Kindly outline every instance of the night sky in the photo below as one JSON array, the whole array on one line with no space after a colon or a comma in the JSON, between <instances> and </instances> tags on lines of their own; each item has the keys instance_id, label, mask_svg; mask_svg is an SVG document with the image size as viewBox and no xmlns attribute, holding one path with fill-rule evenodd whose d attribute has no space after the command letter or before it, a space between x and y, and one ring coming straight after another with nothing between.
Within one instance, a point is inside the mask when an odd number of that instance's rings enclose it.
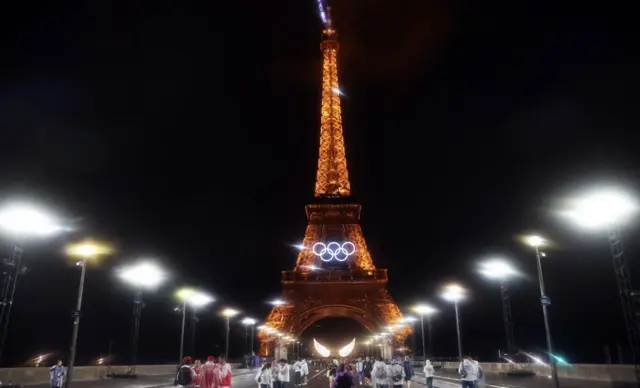
<instances>
[{"instance_id":1,"label":"night sky","mask_svg":"<svg viewBox=\"0 0 640 388\"><path fill-rule=\"evenodd\" d=\"M114 243L118 253L93 266L88 274L77 361L84 364L108 353L110 339L117 362L127 363L133 292L114 276L115 267L139 257L157 257L173 274L162 290L144 295L140 362L177 362L180 320L172 292L181 285L195 285L216 295L217 303L200 314L196 353L201 357L222 352L224 322L216 314L224 306L233 306L260 320L269 312L267 301L280 295L280 270L292 268L306 223L304 205L312 203L319 130L320 64L320 22L314 0L276 2L208 2L89 2L79 7L18 2L2 11L2 86L0 96L0 199L26 197L44 204L73 225L75 231L53 239L28 241L25 259L30 271L19 283L4 363L21 363L43 351L67 355L79 270L61 253L65 243L90 236ZM486 255L508 255L525 275L513 284L512 301L517 345L539 353L545 344L533 252L516 241L518 233L537 230L555 241L544 264L551 305L551 324L558 352L573 362L604 362L603 345L610 345L615 362L616 344L625 342L624 326L606 236L571 230L552 213L558 201L584 185L604 181L638 189L639 60L631 14L600 3L509 1L460 1L333 0L334 21L341 37L340 68L345 138L354 199L363 205L362 227L376 266L389 269L391 293L405 312L416 301L430 301L441 310L434 323L435 355L456 355L453 309L436 295L443 282L457 279L470 289L470 297L461 307L465 351L491 361L504 343L499 288L476 275L477 261ZM626 232L629 261L638 259L637 228L633 224ZM233 325L231 356L239 356L244 342L244 327ZM13 242L4 236L1 249L8 255Z\"/></svg>"}]
</instances>

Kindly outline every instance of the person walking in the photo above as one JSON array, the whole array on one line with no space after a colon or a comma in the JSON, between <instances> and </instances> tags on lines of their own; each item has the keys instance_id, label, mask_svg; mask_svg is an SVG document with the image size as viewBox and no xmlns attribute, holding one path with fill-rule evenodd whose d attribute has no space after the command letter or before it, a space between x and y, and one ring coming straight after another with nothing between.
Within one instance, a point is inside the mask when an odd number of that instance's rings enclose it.
<instances>
[{"instance_id":1,"label":"person walking","mask_svg":"<svg viewBox=\"0 0 640 388\"><path fill-rule=\"evenodd\" d=\"M358 358L356 364L355 364L357 376L358 378L358 384L361 385L363 384L364 375L364 364L362 361L362 359Z\"/></svg>"},{"instance_id":2,"label":"person walking","mask_svg":"<svg viewBox=\"0 0 640 388\"><path fill-rule=\"evenodd\" d=\"M476 388L476 382L478 379L478 368L474 362L469 358L471 357L465 356L462 361L459 365L458 370L461 380L462 384L462 388Z\"/></svg>"},{"instance_id":3,"label":"person walking","mask_svg":"<svg viewBox=\"0 0 640 388\"><path fill-rule=\"evenodd\" d=\"M301 380L302 376L302 366L301 361L302 360L298 359L294 362L293 366L294 378L294 386L297 387L301 386L302 382Z\"/></svg>"},{"instance_id":4,"label":"person walking","mask_svg":"<svg viewBox=\"0 0 640 388\"><path fill-rule=\"evenodd\" d=\"M424 371L426 379L426 384L427 388L433 388L433 381L435 369L434 368L429 359L425 361Z\"/></svg>"},{"instance_id":5,"label":"person walking","mask_svg":"<svg viewBox=\"0 0 640 388\"><path fill-rule=\"evenodd\" d=\"M366 356L365 361L363 367L364 383L365 385L370 386L372 385L372 380L371 382L372 376L373 363L368 356L367 358Z\"/></svg>"},{"instance_id":6,"label":"person walking","mask_svg":"<svg viewBox=\"0 0 640 388\"><path fill-rule=\"evenodd\" d=\"M49 372L51 384L51 388L57 388L62 387L64 377L66 373L66 369L63 365L62 360L58 360L56 364L50 368Z\"/></svg>"},{"instance_id":7,"label":"person walking","mask_svg":"<svg viewBox=\"0 0 640 388\"><path fill-rule=\"evenodd\" d=\"M179 368L175 380L175 385L181 387L185 387L192 384L193 380L193 372L191 368L191 357L185 356L183 359L183 364Z\"/></svg>"},{"instance_id":8,"label":"person walking","mask_svg":"<svg viewBox=\"0 0 640 388\"><path fill-rule=\"evenodd\" d=\"M303 379L302 385L307 385L308 381L309 370L307 362L305 358L303 358L301 362Z\"/></svg>"},{"instance_id":9,"label":"person walking","mask_svg":"<svg viewBox=\"0 0 640 388\"><path fill-rule=\"evenodd\" d=\"M381 357L373 364L372 371L372 384L373 388L389 388L389 372L387 367L385 363Z\"/></svg>"},{"instance_id":10,"label":"person walking","mask_svg":"<svg viewBox=\"0 0 640 388\"><path fill-rule=\"evenodd\" d=\"M280 360L280 366L278 371L279 379L280 385L279 383L280 388L287 388L287 386L290 381L290 367L286 359L285 360L284 358Z\"/></svg>"},{"instance_id":11,"label":"person walking","mask_svg":"<svg viewBox=\"0 0 640 388\"><path fill-rule=\"evenodd\" d=\"M413 375L414 375L413 370L413 365L411 360L409 356L405 356L403 367L405 376L405 380L407 385L407 388L410 388Z\"/></svg>"},{"instance_id":12,"label":"person walking","mask_svg":"<svg viewBox=\"0 0 640 388\"><path fill-rule=\"evenodd\" d=\"M196 360L192 369L193 380L193 384L195 388L200 388L203 381L203 367L200 360Z\"/></svg>"},{"instance_id":13,"label":"person walking","mask_svg":"<svg viewBox=\"0 0 640 388\"><path fill-rule=\"evenodd\" d=\"M259 370L255 378L256 383L258 384L259 388L276 388L272 386L273 382L272 377L271 365L269 362L265 362L263 366Z\"/></svg>"},{"instance_id":14,"label":"person walking","mask_svg":"<svg viewBox=\"0 0 640 388\"><path fill-rule=\"evenodd\" d=\"M232 385L232 372L231 365L229 364L224 356L219 356L218 377L218 387L223 388L230 388Z\"/></svg>"},{"instance_id":15,"label":"person walking","mask_svg":"<svg viewBox=\"0 0 640 388\"><path fill-rule=\"evenodd\" d=\"M405 374L404 370L403 365L401 365L397 359L393 359L390 367L391 371L390 375L391 377L391 384L394 388L398 388L404 385L405 378Z\"/></svg>"},{"instance_id":16,"label":"person walking","mask_svg":"<svg viewBox=\"0 0 640 388\"><path fill-rule=\"evenodd\" d=\"M217 372L218 366L215 362L215 358L212 356L207 357L207 361L202 368L203 370L203 384L205 388L213 388L217 387Z\"/></svg>"},{"instance_id":17,"label":"person walking","mask_svg":"<svg viewBox=\"0 0 640 388\"><path fill-rule=\"evenodd\" d=\"M477 378L475 382L475 384L476 388L484 387L485 385L484 377L484 373L482 368L478 362L479 361L473 360L470 356L470 359L474 364L477 370Z\"/></svg>"},{"instance_id":18,"label":"person walking","mask_svg":"<svg viewBox=\"0 0 640 388\"><path fill-rule=\"evenodd\" d=\"M354 377L352 371L351 365L340 364L337 370L336 376L334 380L333 388L352 388L354 385Z\"/></svg>"}]
</instances>

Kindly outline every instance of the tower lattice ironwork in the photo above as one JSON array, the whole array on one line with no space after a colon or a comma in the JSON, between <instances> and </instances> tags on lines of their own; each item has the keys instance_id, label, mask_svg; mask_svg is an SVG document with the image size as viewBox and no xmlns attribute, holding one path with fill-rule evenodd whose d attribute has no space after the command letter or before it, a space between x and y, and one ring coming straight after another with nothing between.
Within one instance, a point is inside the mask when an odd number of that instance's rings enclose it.
<instances>
[{"instance_id":1,"label":"tower lattice ironwork","mask_svg":"<svg viewBox=\"0 0 640 388\"><path fill-rule=\"evenodd\" d=\"M349 201L351 192L343 133L337 63L339 48L338 35L329 16L322 36L321 49L323 58L319 156L314 195L319 201L306 206L307 226L301 250L293 270L282 271L283 305L274 307L265 322L264 327L258 334L261 341L261 354L271 355L286 347L278 345L277 334L297 336L316 321L328 317L347 317L355 320L372 332L386 331L393 325L392 342L402 343L411 332L409 324L401 324L402 314L387 290L387 269L377 269L374 265L360 226L361 205ZM353 253L342 260L323 259L313 248L316 243L327 244L331 242L343 243L350 242L355 248Z\"/></svg>"}]
</instances>

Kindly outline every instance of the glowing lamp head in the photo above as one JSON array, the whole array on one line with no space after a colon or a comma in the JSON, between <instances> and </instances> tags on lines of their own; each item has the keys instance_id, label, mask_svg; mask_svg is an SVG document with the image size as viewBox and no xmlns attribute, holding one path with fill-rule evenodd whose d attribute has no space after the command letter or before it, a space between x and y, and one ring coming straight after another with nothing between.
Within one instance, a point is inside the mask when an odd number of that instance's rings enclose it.
<instances>
[{"instance_id":1,"label":"glowing lamp head","mask_svg":"<svg viewBox=\"0 0 640 388\"><path fill-rule=\"evenodd\" d=\"M536 235L531 235L533 236L527 236L525 239L526 243L531 246L536 248L541 246L545 244L545 240L541 237Z\"/></svg>"},{"instance_id":2,"label":"glowing lamp head","mask_svg":"<svg viewBox=\"0 0 640 388\"><path fill-rule=\"evenodd\" d=\"M465 295L465 290L460 286L456 284L451 284L447 286L443 290L442 297L446 300L452 302L457 302L463 299Z\"/></svg>"},{"instance_id":3,"label":"glowing lamp head","mask_svg":"<svg viewBox=\"0 0 640 388\"><path fill-rule=\"evenodd\" d=\"M222 315L227 318L231 318L239 314L239 311L229 308L227 308L222 311Z\"/></svg>"},{"instance_id":4,"label":"glowing lamp head","mask_svg":"<svg viewBox=\"0 0 640 388\"><path fill-rule=\"evenodd\" d=\"M253 325L257 322L256 320L252 318L247 317L243 319L242 322L243 325L247 325L248 326Z\"/></svg>"},{"instance_id":5,"label":"glowing lamp head","mask_svg":"<svg viewBox=\"0 0 640 388\"><path fill-rule=\"evenodd\" d=\"M491 260L481 264L480 273L485 276L492 279L506 279L517 275L517 271L508 263L502 260Z\"/></svg>"},{"instance_id":6,"label":"glowing lamp head","mask_svg":"<svg viewBox=\"0 0 640 388\"><path fill-rule=\"evenodd\" d=\"M73 244L66 247L66 252L69 256L87 258L94 258L101 255L105 255L111 253L111 250L108 246L94 242L87 241L81 243Z\"/></svg>"},{"instance_id":7,"label":"glowing lamp head","mask_svg":"<svg viewBox=\"0 0 640 388\"><path fill-rule=\"evenodd\" d=\"M28 236L37 235L44 236L53 234L63 229L55 222L54 218L41 209L32 205L22 204L15 204L0 211L0 228L20 236Z\"/></svg>"},{"instance_id":8,"label":"glowing lamp head","mask_svg":"<svg viewBox=\"0 0 640 388\"><path fill-rule=\"evenodd\" d=\"M135 287L142 288L152 289L157 287L165 281L167 277L164 271L159 266L152 262L140 262L140 263L124 268L120 271L119 276L122 280L135 286Z\"/></svg>"},{"instance_id":9,"label":"glowing lamp head","mask_svg":"<svg viewBox=\"0 0 640 388\"><path fill-rule=\"evenodd\" d=\"M281 306L286 304L285 300L277 299L272 301L269 303L275 306Z\"/></svg>"},{"instance_id":10,"label":"glowing lamp head","mask_svg":"<svg viewBox=\"0 0 640 388\"><path fill-rule=\"evenodd\" d=\"M592 192L570 202L570 209L563 213L578 225L587 229L593 229L606 228L615 224L627 222L638 210L638 204L629 194L620 190L612 189L605 189Z\"/></svg>"},{"instance_id":11,"label":"glowing lamp head","mask_svg":"<svg viewBox=\"0 0 640 388\"><path fill-rule=\"evenodd\" d=\"M413 310L417 313L421 315L430 315L436 312L437 310L431 306L426 304L421 304L413 307Z\"/></svg>"}]
</instances>

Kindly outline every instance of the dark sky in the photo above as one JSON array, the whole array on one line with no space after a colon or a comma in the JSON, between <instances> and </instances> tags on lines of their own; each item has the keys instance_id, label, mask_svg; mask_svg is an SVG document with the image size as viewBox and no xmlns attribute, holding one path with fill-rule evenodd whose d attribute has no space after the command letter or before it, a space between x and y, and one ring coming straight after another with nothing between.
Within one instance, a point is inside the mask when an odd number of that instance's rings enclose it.
<instances>
[{"instance_id":1,"label":"dark sky","mask_svg":"<svg viewBox=\"0 0 640 388\"><path fill-rule=\"evenodd\" d=\"M110 339L121 363L126 360L133 292L113 278L114 267L140 256L158 257L173 273L171 284L145 298L140 356L143 362L173 362L178 353L179 322L170 294L184 283L199 286L217 295L216 308L204 313L198 327L198 355L221 352L223 323L215 314L222 305L232 305L259 319L267 315L266 301L279 295L279 270L293 268L296 256L290 245L300 242L306 224L303 206L312 201L319 129L320 25L314 0L276 2L126 2L87 2L82 6L64 6L57 2L11 5L2 12L2 87L0 91L0 196L6 200L24 195L46 204L73 223L78 231L53 240L29 242L25 259L30 269L18 287L6 362L21 362L41 351L67 353L79 271L60 253L65 242L92 235L115 243L119 252L89 272L78 348L81 364L107 353ZM452 309L435 294L445 280L460 280L470 289L470 299L461 306L466 351L490 360L504 342L498 286L475 276L475 264L482 255L509 254L526 276L512 286L516 343L536 352L545 344L533 254L515 241L516 234L529 230L543 231L556 242L545 264L555 345L572 362L602 362L604 345L624 342L621 312L605 237L570 231L551 213L554 203L579 185L605 180L638 187L639 61L631 13L609 4L584 2L333 0L335 23L340 33L344 126L354 199L363 204L363 230L377 267L390 269L390 291L404 310L417 301L431 301L442 310L434 324L435 354L455 356L455 334ZM636 228L628 230L629 258L637 259ZM245 329L234 326L233 341L241 348ZM11 240L4 238L2 251L9 253Z\"/></svg>"}]
</instances>

